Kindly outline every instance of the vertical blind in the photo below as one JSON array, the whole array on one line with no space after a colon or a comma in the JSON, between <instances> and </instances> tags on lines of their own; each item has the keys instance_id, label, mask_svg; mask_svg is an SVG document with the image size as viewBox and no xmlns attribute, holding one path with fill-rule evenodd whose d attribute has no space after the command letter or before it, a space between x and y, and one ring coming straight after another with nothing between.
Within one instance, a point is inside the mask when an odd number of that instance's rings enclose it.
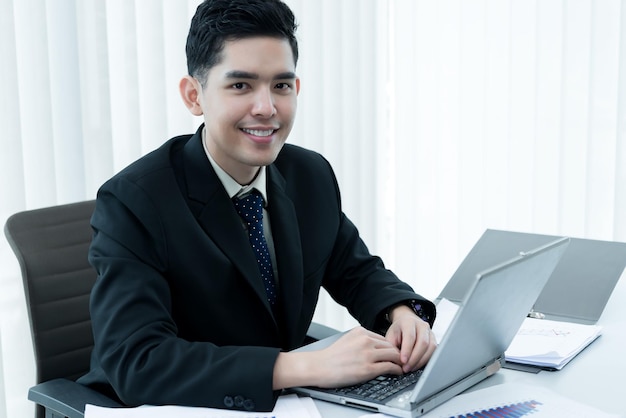
<instances>
[{"instance_id":1,"label":"vertical blind","mask_svg":"<svg viewBox=\"0 0 626 418\"><path fill-rule=\"evenodd\" d=\"M425 296L434 298L485 228L493 228L611 240L626 241L626 144L626 17L623 0L562 0L287 0L298 18L301 56L297 71L302 80L297 120L290 141L323 153L334 166L342 192L345 213L356 223L372 252L382 256L387 266ZM184 46L190 18L200 0L0 0L3 12L0 16L0 222L17 211L93 198L99 185L120 169L177 134L193 132L201 120L190 115L178 97L178 80L186 72ZM35 379L27 316L18 265L5 240L0 240L0 417L32 416L33 407L25 397ZM324 293L315 319L343 330L356 323Z\"/></svg>"}]
</instances>

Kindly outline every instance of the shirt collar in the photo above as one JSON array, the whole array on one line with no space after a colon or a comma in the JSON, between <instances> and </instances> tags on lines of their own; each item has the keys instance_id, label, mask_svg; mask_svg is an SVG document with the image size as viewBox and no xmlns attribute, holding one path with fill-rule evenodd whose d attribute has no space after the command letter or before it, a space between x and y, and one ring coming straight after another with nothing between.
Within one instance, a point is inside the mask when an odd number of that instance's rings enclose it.
<instances>
[{"instance_id":1,"label":"shirt collar","mask_svg":"<svg viewBox=\"0 0 626 418\"><path fill-rule=\"evenodd\" d=\"M202 141L204 150L208 159L225 189L231 199L235 197L239 198L249 193L254 189L258 190L262 196L264 201L264 206L267 206L266 177L266 166L261 166L253 181L247 185L241 185L219 166L213 158L208 150L206 143L206 127L202 131Z\"/></svg>"}]
</instances>

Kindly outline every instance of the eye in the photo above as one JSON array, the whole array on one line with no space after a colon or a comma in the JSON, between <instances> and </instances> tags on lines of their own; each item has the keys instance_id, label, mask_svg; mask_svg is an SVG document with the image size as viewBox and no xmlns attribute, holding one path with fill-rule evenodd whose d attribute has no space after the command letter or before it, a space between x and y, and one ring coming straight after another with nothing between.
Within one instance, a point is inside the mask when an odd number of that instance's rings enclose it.
<instances>
[{"instance_id":1,"label":"eye","mask_svg":"<svg viewBox=\"0 0 626 418\"><path fill-rule=\"evenodd\" d=\"M281 83L277 83L275 87L277 90L286 91L290 90L292 87L293 86L289 83L285 82L279 82Z\"/></svg>"},{"instance_id":2,"label":"eye","mask_svg":"<svg viewBox=\"0 0 626 418\"><path fill-rule=\"evenodd\" d=\"M247 88L248 86L246 83L242 82L238 82L233 84L232 83L231 87L236 90L243 90Z\"/></svg>"}]
</instances>

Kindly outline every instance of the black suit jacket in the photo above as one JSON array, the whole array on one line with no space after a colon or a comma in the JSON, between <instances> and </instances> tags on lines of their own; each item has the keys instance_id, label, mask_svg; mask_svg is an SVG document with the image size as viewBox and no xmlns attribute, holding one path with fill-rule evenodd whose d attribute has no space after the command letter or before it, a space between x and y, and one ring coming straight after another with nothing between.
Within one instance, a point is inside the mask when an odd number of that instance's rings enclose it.
<instances>
[{"instance_id":1,"label":"black suit jacket","mask_svg":"<svg viewBox=\"0 0 626 418\"><path fill-rule=\"evenodd\" d=\"M380 259L369 254L356 229L342 211L338 187L330 164L318 154L292 145L285 145L274 164L267 167L268 212L270 216L279 276L279 304L275 314L270 308L249 241L232 203L207 158L201 142L201 127L195 135L178 136L117 174L100 188L92 221L95 234L88 258L99 274L90 301L95 342L91 371L79 381L117 397L127 404L172 404L241 409L272 410L278 393L272 390L273 367L278 353L302 345L313 316L321 285L366 328L374 329L383 309L406 299L423 299L384 267Z\"/></svg>"}]
</instances>

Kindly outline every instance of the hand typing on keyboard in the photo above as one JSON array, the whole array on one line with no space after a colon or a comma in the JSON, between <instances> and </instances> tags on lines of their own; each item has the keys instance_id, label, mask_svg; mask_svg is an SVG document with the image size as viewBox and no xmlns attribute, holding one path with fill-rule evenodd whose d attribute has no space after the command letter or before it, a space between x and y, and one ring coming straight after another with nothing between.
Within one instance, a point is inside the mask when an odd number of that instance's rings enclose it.
<instances>
[{"instance_id":1,"label":"hand typing on keyboard","mask_svg":"<svg viewBox=\"0 0 626 418\"><path fill-rule=\"evenodd\" d=\"M435 336L428 323L417 316L414 311L407 306L403 305L399 305L391 312L389 316L391 323L385 337L392 345L400 349L400 364L404 373L408 373L423 368L430 358L437 345Z\"/></svg>"},{"instance_id":2,"label":"hand typing on keyboard","mask_svg":"<svg viewBox=\"0 0 626 418\"><path fill-rule=\"evenodd\" d=\"M402 375L421 368L429 359L436 346L436 341L431 332L429 324L418 317L407 306L399 306L392 311L392 323L385 337L359 326L346 333L331 345L318 351L296 352L281 352L275 362L273 389L280 389L299 386L316 386L322 388L335 388L349 386L372 380L382 375ZM405 307L407 312L402 311Z\"/></svg>"},{"instance_id":3,"label":"hand typing on keyboard","mask_svg":"<svg viewBox=\"0 0 626 418\"><path fill-rule=\"evenodd\" d=\"M274 389L299 386L315 386L323 388L333 388L351 385L370 380L380 375L401 375L400 350L382 336L361 327L356 327L345 334L331 345L321 350L304 352L281 352L276 360L274 385Z\"/></svg>"}]
</instances>

